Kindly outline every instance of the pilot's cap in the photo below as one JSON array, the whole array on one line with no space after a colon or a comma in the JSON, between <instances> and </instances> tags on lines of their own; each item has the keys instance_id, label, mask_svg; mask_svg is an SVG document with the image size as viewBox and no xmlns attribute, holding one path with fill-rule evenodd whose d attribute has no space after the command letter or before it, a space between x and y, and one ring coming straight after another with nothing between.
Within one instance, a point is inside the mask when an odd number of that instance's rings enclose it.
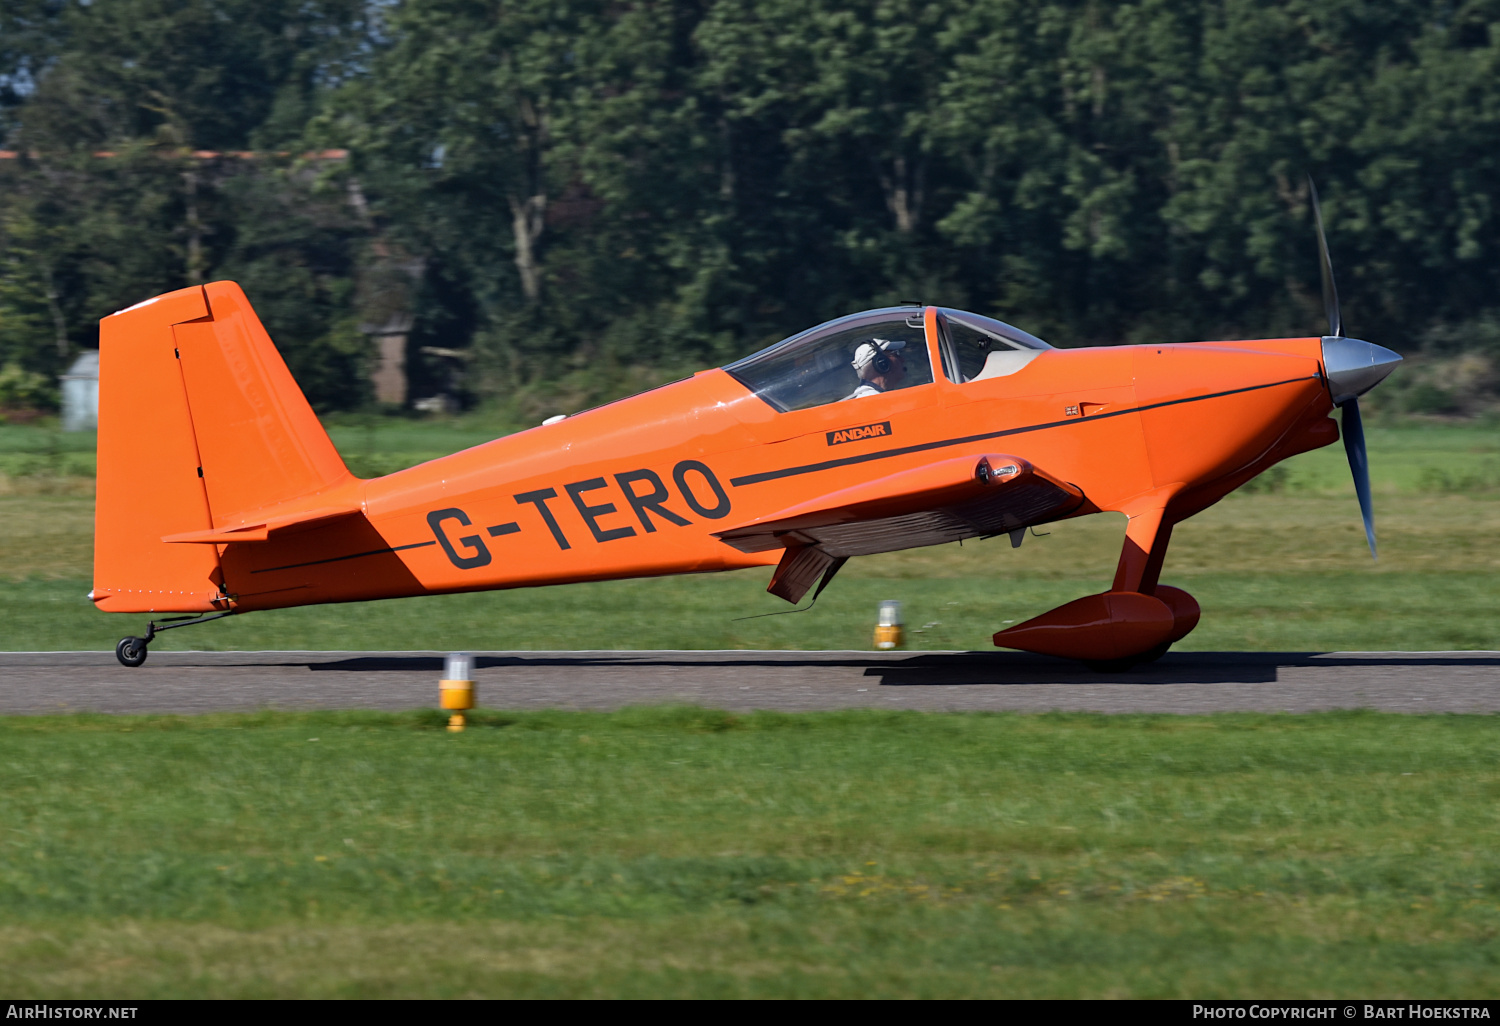
<instances>
[{"instance_id":1,"label":"pilot's cap","mask_svg":"<svg viewBox=\"0 0 1500 1026\"><path fill-rule=\"evenodd\" d=\"M855 349L852 366L862 379L866 376L866 372L876 359L877 352L894 353L905 348L906 342L902 340L889 340L877 338L873 338L868 341L862 343Z\"/></svg>"}]
</instances>

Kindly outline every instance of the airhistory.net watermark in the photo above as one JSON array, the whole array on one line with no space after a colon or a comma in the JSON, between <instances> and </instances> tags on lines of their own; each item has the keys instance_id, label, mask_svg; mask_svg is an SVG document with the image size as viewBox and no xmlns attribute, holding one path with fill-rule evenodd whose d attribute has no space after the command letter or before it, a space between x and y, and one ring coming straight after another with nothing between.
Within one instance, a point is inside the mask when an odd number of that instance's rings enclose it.
<instances>
[{"instance_id":1,"label":"airhistory.net watermark","mask_svg":"<svg viewBox=\"0 0 1500 1026\"><path fill-rule=\"evenodd\" d=\"M7 1004L5 1019L135 1019L138 1006L104 1005L86 1005L37 1002Z\"/></svg>"}]
</instances>

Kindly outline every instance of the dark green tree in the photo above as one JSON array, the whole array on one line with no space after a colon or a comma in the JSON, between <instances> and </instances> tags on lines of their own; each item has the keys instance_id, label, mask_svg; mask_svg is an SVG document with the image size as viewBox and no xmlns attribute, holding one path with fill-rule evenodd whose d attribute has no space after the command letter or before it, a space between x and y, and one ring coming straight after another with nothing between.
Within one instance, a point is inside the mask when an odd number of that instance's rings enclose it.
<instances>
[{"instance_id":1,"label":"dark green tree","mask_svg":"<svg viewBox=\"0 0 1500 1026\"><path fill-rule=\"evenodd\" d=\"M0 55L27 84L7 140L21 155L6 162L0 205L0 343L4 359L54 375L78 347L96 345L98 318L151 295L218 277L253 272L258 260L275 259L280 273L262 274L256 284L269 329L284 343L320 405L347 403L364 393L358 372L349 384L353 339L352 254L359 246L359 221L343 212L344 198L315 195L313 177L295 170L303 129L331 78L360 47L365 6L345 0L255 3L232 0L105 0L89 5L24 4L26 53Z\"/></svg>"}]
</instances>

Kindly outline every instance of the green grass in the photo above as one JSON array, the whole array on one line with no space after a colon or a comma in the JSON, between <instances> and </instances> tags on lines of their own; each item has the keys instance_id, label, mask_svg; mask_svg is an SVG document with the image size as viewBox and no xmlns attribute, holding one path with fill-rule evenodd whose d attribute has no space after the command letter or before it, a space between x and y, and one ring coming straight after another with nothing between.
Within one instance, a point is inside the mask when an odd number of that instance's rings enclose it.
<instances>
[{"instance_id":1,"label":"green grass","mask_svg":"<svg viewBox=\"0 0 1500 1026\"><path fill-rule=\"evenodd\" d=\"M53 997L840 996L1489 997L1500 960L1500 719L1348 713L1301 716L1128 717L848 713L738 715L670 707L597 714L480 712L469 732L447 735L436 712L0 718L0 992ZM1500 493L1495 434L1471 427L1371 430L1382 560L1369 562L1341 451L1312 452L1177 529L1165 577L1198 596L1206 618L1181 648L1235 650L1500 648ZM1003 539L854 560L809 614L733 620L786 607L763 593L768 570L277 611L161 636L156 648L866 648L877 601L903 599L913 648L984 648L996 628L1108 585L1122 533L1118 516L1055 524L1014 552ZM87 601L92 542L91 438L0 426L0 649L106 649L145 618L99 615ZM360 473L383 472L485 440L483 425L350 419L333 423L335 441Z\"/></svg>"},{"instance_id":2,"label":"green grass","mask_svg":"<svg viewBox=\"0 0 1500 1026\"><path fill-rule=\"evenodd\" d=\"M766 573L610 583L261 612L199 628L160 635L152 650L373 649L505 650L514 649L869 649L878 601L903 599L911 649L988 649L993 632L1075 598L1107 587L1107 579L992 580L857 578L839 581L809 613L736 621L731 617L775 608L764 592ZM1350 573L1171 578L1189 589L1205 608L1202 624L1176 648L1183 651L1343 651L1500 649L1496 578L1492 572L1428 573L1387 586L1391 576ZM147 616L112 616L95 612L83 598L86 581L30 581L0 586L0 650L111 650L120 636L143 631Z\"/></svg>"},{"instance_id":3,"label":"green grass","mask_svg":"<svg viewBox=\"0 0 1500 1026\"><path fill-rule=\"evenodd\" d=\"M0 494L19 489L32 492L57 488L56 478L92 478L95 472L95 435L90 432L63 432L52 422L41 425L19 425L0 422ZM67 490L78 491L76 483L70 482ZM17 482L17 479L41 479Z\"/></svg>"},{"instance_id":4,"label":"green grass","mask_svg":"<svg viewBox=\"0 0 1500 1026\"><path fill-rule=\"evenodd\" d=\"M1500 428L1476 424L1413 424L1401 427L1367 427L1367 446L1371 459L1372 484L1377 493L1426 493L1431 494L1489 492L1500 490ZM1341 443L1293 457L1269 473L1287 491L1326 494L1352 494L1348 462Z\"/></svg>"},{"instance_id":5,"label":"green grass","mask_svg":"<svg viewBox=\"0 0 1500 1026\"><path fill-rule=\"evenodd\" d=\"M1370 561L1340 447L1307 453L1177 528L1163 579L1191 590L1205 609L1201 626L1177 647L1202 650L1500 649L1500 486L1500 435L1477 427L1434 426L1370 431L1382 560ZM356 648L867 648L878 602L903 600L912 648L985 649L993 632L1073 598L1108 588L1123 533L1119 516L1096 516L1049 526L1014 552L1004 538L854 559L810 613L737 620L790 607L763 593L769 570L265 612L160 637L157 649ZM0 480L0 649L109 649L120 636L144 629L144 618L101 615L84 598L91 585L93 513L90 479L49 474ZM370 462L396 466L425 446L432 455L483 440L484 432L463 422L372 420L332 428L347 453L367 431ZM50 460L44 430L0 426L0 460Z\"/></svg>"},{"instance_id":6,"label":"green grass","mask_svg":"<svg viewBox=\"0 0 1500 1026\"><path fill-rule=\"evenodd\" d=\"M802 996L1489 997L1500 965L1500 719L1347 713L1304 716L1127 717L874 713L732 715L697 709L633 709L611 714L483 713L464 735L443 733L436 714L274 714L173 717L53 717L0 719L0 991L51 996Z\"/></svg>"}]
</instances>

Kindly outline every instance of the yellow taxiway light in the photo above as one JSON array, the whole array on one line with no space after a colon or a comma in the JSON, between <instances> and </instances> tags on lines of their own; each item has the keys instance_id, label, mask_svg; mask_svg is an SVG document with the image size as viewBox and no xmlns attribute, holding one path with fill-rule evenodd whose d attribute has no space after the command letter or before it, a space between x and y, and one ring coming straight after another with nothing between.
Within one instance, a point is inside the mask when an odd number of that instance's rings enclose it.
<instances>
[{"instance_id":1,"label":"yellow taxiway light","mask_svg":"<svg viewBox=\"0 0 1500 1026\"><path fill-rule=\"evenodd\" d=\"M902 617L901 601L887 600L880 603L877 622L874 633L874 648L879 649L896 649L904 646L904 625Z\"/></svg>"},{"instance_id":2,"label":"yellow taxiway light","mask_svg":"<svg viewBox=\"0 0 1500 1026\"><path fill-rule=\"evenodd\" d=\"M451 653L446 658L444 679L439 681L441 708L452 712L446 729L453 732L463 731L465 724L464 712L475 707L475 689L472 677L472 657L466 653Z\"/></svg>"}]
</instances>

